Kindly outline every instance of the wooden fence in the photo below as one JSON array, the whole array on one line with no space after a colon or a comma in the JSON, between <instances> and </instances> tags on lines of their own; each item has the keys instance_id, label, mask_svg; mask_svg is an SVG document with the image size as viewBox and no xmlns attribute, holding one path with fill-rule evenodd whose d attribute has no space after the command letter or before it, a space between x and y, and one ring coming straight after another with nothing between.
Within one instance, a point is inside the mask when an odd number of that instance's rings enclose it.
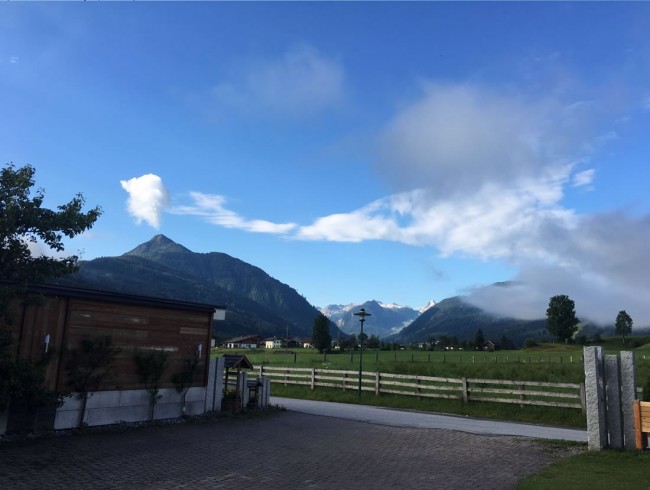
<instances>
[{"instance_id":1,"label":"wooden fence","mask_svg":"<svg viewBox=\"0 0 650 490\"><path fill-rule=\"evenodd\" d=\"M486 402L570 408L585 410L584 383L561 383L497 380L466 378L450 378L407 375L373 372L363 372L361 378L361 391L372 392L377 396L384 394L391 394L429 398L462 399L465 403L474 402ZM272 383L287 385L308 385L313 391L317 387L327 387L348 390L357 390L359 386L359 371L304 368L271 367L262 365L259 370L259 374L270 379Z\"/></svg>"}]
</instances>

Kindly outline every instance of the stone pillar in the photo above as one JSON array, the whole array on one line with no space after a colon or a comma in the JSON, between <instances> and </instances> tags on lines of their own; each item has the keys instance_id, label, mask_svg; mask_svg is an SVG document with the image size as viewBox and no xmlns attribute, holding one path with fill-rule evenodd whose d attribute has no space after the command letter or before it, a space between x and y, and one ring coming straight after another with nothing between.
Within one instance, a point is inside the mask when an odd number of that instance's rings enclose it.
<instances>
[{"instance_id":1,"label":"stone pillar","mask_svg":"<svg viewBox=\"0 0 650 490\"><path fill-rule=\"evenodd\" d=\"M271 379L267 377L266 377L261 378L261 379L263 391L262 403L264 408L268 407L270 403L271 385Z\"/></svg>"},{"instance_id":2,"label":"stone pillar","mask_svg":"<svg viewBox=\"0 0 650 490\"><path fill-rule=\"evenodd\" d=\"M269 378L265 377L261 377L258 381L259 383L257 401L257 408L265 408L269 405L270 382Z\"/></svg>"},{"instance_id":3,"label":"stone pillar","mask_svg":"<svg viewBox=\"0 0 650 490\"><path fill-rule=\"evenodd\" d=\"M607 429L609 440L608 447L612 449L623 449L623 425L621 408L620 377L619 359L617 355L605 355L605 386L607 409L606 407Z\"/></svg>"},{"instance_id":4,"label":"stone pillar","mask_svg":"<svg viewBox=\"0 0 650 490\"><path fill-rule=\"evenodd\" d=\"M634 401L637 399L636 386L637 388L635 359L634 352L622 351L620 355L621 389L621 406L623 417L623 425L624 445L625 449L629 450L636 449L635 438L634 407L633 409Z\"/></svg>"},{"instance_id":5,"label":"stone pillar","mask_svg":"<svg viewBox=\"0 0 650 490\"><path fill-rule=\"evenodd\" d=\"M241 398L241 405L240 409L244 410L247 406L249 401L250 393L248 387L248 373L244 371L239 373L238 379L239 391Z\"/></svg>"},{"instance_id":6,"label":"stone pillar","mask_svg":"<svg viewBox=\"0 0 650 490\"><path fill-rule=\"evenodd\" d=\"M599 450L605 448L607 444L606 410L605 397L604 376L602 347L598 346L584 347L584 359L587 420L588 446L589 450Z\"/></svg>"},{"instance_id":7,"label":"stone pillar","mask_svg":"<svg viewBox=\"0 0 650 490\"><path fill-rule=\"evenodd\" d=\"M223 394L224 373L225 359L221 357L210 359L208 382L206 393L205 412L216 411L220 411Z\"/></svg>"}]
</instances>

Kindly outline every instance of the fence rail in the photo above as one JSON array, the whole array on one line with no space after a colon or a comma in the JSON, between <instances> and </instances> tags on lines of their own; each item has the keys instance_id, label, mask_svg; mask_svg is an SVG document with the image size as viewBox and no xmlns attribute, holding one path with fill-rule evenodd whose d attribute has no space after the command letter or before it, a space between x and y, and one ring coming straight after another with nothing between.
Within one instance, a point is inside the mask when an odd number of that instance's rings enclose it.
<instances>
[{"instance_id":1,"label":"fence rail","mask_svg":"<svg viewBox=\"0 0 650 490\"><path fill-rule=\"evenodd\" d=\"M478 402L508 403L512 404L569 408L585 410L585 400L584 383L560 383L482 379L472 378L454 378L408 375L374 372L361 372L360 389L366 392L374 392L376 396L383 394L392 394L425 398L462 399L465 403ZM313 390L319 387L326 387L347 390L359 389L359 371L306 368L272 367L262 365L259 369L260 376L268 377L272 383L309 386Z\"/></svg>"}]
</instances>

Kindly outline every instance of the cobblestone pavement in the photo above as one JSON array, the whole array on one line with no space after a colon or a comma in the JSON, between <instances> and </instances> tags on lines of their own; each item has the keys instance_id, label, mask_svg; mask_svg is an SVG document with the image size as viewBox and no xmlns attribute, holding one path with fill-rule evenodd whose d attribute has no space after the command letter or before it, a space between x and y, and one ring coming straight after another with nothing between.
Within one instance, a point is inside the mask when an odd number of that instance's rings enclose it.
<instances>
[{"instance_id":1,"label":"cobblestone pavement","mask_svg":"<svg viewBox=\"0 0 650 490\"><path fill-rule=\"evenodd\" d=\"M300 488L323 489L384 489L388 488L501 489L515 488L521 479L540 470L568 453L569 449L558 449L534 440L504 436L474 435L450 430L392 427L299 413L281 412L266 416L237 419L221 419L196 423L141 428L116 432L95 432L79 435L66 435L28 441L5 442L0 444L0 489L169 489L173 488L276 489Z\"/></svg>"}]
</instances>

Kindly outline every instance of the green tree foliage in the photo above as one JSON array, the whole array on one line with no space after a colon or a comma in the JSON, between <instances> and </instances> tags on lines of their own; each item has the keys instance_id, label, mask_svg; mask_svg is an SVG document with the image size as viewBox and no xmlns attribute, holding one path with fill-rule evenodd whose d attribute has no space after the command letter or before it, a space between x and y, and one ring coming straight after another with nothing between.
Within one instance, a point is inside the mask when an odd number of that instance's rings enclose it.
<instances>
[{"instance_id":1,"label":"green tree foliage","mask_svg":"<svg viewBox=\"0 0 650 490\"><path fill-rule=\"evenodd\" d=\"M120 349L112 344L112 336L105 336L92 339L82 339L80 348L69 352L65 368L68 375L68 383L74 392L78 393L82 403L79 426L83 426L89 394L98 389L103 381L109 378L111 368Z\"/></svg>"},{"instance_id":2,"label":"green tree foliage","mask_svg":"<svg viewBox=\"0 0 650 490\"><path fill-rule=\"evenodd\" d=\"M377 335L373 334L372 336L371 334L367 341L367 345L368 349L376 349L380 348L381 343L380 339Z\"/></svg>"},{"instance_id":3,"label":"green tree foliage","mask_svg":"<svg viewBox=\"0 0 650 490\"><path fill-rule=\"evenodd\" d=\"M154 350L146 353L141 351L137 351L134 358L140 380L144 385L149 395L150 407L150 420L153 420L155 406L160 398L159 391L161 379L169 364L167 352L162 350Z\"/></svg>"},{"instance_id":4,"label":"green tree foliage","mask_svg":"<svg viewBox=\"0 0 650 490\"><path fill-rule=\"evenodd\" d=\"M172 381L174 384L176 389L181 395L183 404L182 408L183 416L186 411L186 396L198 370L198 357L193 357L189 359L186 359L183 364L183 368L172 376Z\"/></svg>"},{"instance_id":5,"label":"green tree foliage","mask_svg":"<svg viewBox=\"0 0 650 490\"><path fill-rule=\"evenodd\" d=\"M617 335L621 335L623 343L625 343L625 336L630 334L632 330L633 323L632 319L629 315L625 310L620 310L616 318L615 325L615 331Z\"/></svg>"},{"instance_id":6,"label":"green tree foliage","mask_svg":"<svg viewBox=\"0 0 650 490\"><path fill-rule=\"evenodd\" d=\"M15 296L25 292L28 283L40 283L48 278L60 276L74 272L77 268L78 259L76 255L60 258L49 257L45 255L33 256L29 247L38 244L58 253L64 252L63 238L71 238L91 228L101 214L101 209L97 207L87 212L81 212L85 202L83 195L78 194L68 203L58 206L56 211L42 207L44 199L44 191L40 188L33 192L35 169L29 165L19 168L9 164L0 171L0 277L10 282L12 287L4 286L0 289L0 314L5 315L10 302Z\"/></svg>"},{"instance_id":7,"label":"green tree foliage","mask_svg":"<svg viewBox=\"0 0 650 490\"><path fill-rule=\"evenodd\" d=\"M312 345L322 353L331 347L332 338L329 332L329 319L321 313L314 320L312 335Z\"/></svg>"},{"instance_id":8,"label":"green tree foliage","mask_svg":"<svg viewBox=\"0 0 650 490\"><path fill-rule=\"evenodd\" d=\"M481 328L479 328L476 333L475 336L474 341L474 345L480 350L485 342L485 338Z\"/></svg>"},{"instance_id":9,"label":"green tree foliage","mask_svg":"<svg viewBox=\"0 0 650 490\"><path fill-rule=\"evenodd\" d=\"M558 339L566 341L572 338L576 332L579 321L575 314L575 303L566 295L557 295L550 298L549 305L547 309L547 328L549 333Z\"/></svg>"},{"instance_id":10,"label":"green tree foliage","mask_svg":"<svg viewBox=\"0 0 650 490\"><path fill-rule=\"evenodd\" d=\"M59 206L54 210L43 207L44 191L40 187L33 192L35 169L29 165L18 168L9 163L0 172L0 278L4 281L0 286L0 325L11 325L10 305L16 299L26 297L28 283L40 283L51 277L57 277L73 272L77 269L78 257L74 255L61 258L56 258L41 254L32 254L31 247L40 247L59 254L64 251L64 238L71 238L91 228L101 214L101 209L96 207L87 212L81 212L86 200L79 193L69 202ZM0 328L0 409L6 406L10 399L32 408L42 406L57 398L43 390L44 367L48 356L36 360L16 359L10 347L12 337L5 328Z\"/></svg>"}]
</instances>

